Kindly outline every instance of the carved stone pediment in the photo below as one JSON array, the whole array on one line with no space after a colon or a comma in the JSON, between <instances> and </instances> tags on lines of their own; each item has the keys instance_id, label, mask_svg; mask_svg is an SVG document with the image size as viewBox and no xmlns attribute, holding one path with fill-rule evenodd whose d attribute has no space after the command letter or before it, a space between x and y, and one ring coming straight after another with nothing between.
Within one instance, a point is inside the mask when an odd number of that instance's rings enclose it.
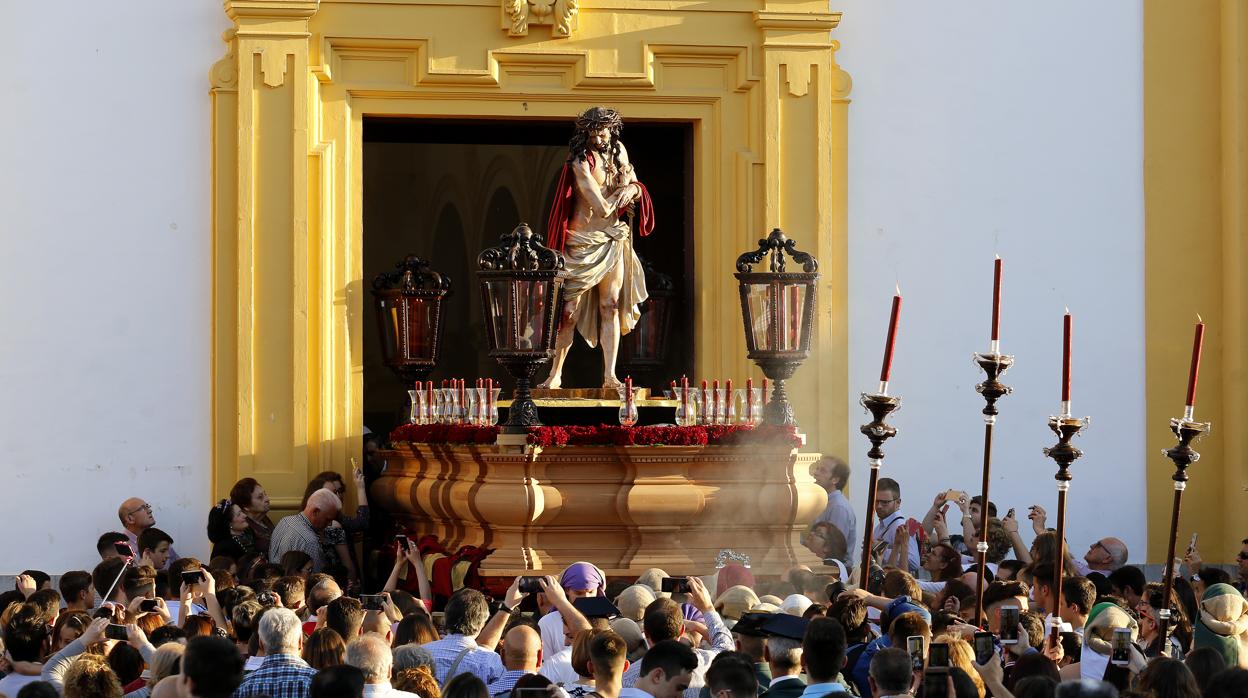
<instances>
[{"instance_id":1,"label":"carved stone pediment","mask_svg":"<svg viewBox=\"0 0 1248 698\"><path fill-rule=\"evenodd\" d=\"M502 28L506 30L509 36L527 36L530 25L551 25L552 38L568 38L577 27L577 19L579 0L502 0Z\"/></svg>"}]
</instances>

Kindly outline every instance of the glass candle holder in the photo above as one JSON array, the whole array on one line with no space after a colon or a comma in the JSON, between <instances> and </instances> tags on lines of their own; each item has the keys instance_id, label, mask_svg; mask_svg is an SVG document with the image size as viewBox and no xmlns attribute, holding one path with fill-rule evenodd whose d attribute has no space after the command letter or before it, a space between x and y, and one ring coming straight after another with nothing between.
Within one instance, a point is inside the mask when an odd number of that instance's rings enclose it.
<instances>
[{"instance_id":1,"label":"glass candle holder","mask_svg":"<svg viewBox=\"0 0 1248 698\"><path fill-rule=\"evenodd\" d=\"M742 390L742 394L741 423L756 426L763 421L763 392L761 388L749 388Z\"/></svg>"},{"instance_id":2,"label":"glass candle holder","mask_svg":"<svg viewBox=\"0 0 1248 698\"><path fill-rule=\"evenodd\" d=\"M629 427L635 425L638 420L638 412L635 399L637 390L635 387L630 390L625 387L618 387L617 391L620 401L620 405L618 413L619 422L622 426Z\"/></svg>"},{"instance_id":3,"label":"glass candle holder","mask_svg":"<svg viewBox=\"0 0 1248 698\"><path fill-rule=\"evenodd\" d=\"M698 409L696 396L701 390L694 388L689 389L687 396L684 390L679 387L671 391L677 402L675 421L678 426L691 426L697 424Z\"/></svg>"}]
</instances>

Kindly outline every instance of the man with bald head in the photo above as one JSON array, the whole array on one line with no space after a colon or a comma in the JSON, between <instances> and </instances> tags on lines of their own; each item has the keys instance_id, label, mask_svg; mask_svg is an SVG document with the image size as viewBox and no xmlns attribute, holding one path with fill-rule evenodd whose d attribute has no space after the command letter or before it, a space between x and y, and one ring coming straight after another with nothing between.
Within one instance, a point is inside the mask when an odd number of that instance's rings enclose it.
<instances>
[{"instance_id":1,"label":"man with bald head","mask_svg":"<svg viewBox=\"0 0 1248 698\"><path fill-rule=\"evenodd\" d=\"M1114 537L1105 537L1092 544L1082 560L1075 560L1075 567L1081 576L1086 576L1089 572L1098 571L1107 574L1126 565L1128 557L1128 549L1124 542Z\"/></svg>"},{"instance_id":2,"label":"man with bald head","mask_svg":"<svg viewBox=\"0 0 1248 698\"><path fill-rule=\"evenodd\" d=\"M488 686L488 692L492 697L510 694L518 679L528 673L537 674L542 662L542 645L540 636L536 630L527 625L516 625L507 632L503 638L502 655L505 673Z\"/></svg>"},{"instance_id":3,"label":"man with bald head","mask_svg":"<svg viewBox=\"0 0 1248 698\"><path fill-rule=\"evenodd\" d=\"M274 527L270 543L269 562L278 563L286 553L292 550L302 551L311 557L313 564L313 572L324 572L325 562L320 543L319 533L333 521L341 509L341 501L336 494L326 489L318 489L310 495L303 511L296 515L284 517Z\"/></svg>"},{"instance_id":4,"label":"man with bald head","mask_svg":"<svg viewBox=\"0 0 1248 698\"><path fill-rule=\"evenodd\" d=\"M141 552L138 542L139 535L156 524L152 506L141 498L133 497L125 500L118 508L118 517L123 527L133 554L137 558ZM170 563L179 557L174 549L170 546L168 558L161 570L167 570Z\"/></svg>"}]
</instances>

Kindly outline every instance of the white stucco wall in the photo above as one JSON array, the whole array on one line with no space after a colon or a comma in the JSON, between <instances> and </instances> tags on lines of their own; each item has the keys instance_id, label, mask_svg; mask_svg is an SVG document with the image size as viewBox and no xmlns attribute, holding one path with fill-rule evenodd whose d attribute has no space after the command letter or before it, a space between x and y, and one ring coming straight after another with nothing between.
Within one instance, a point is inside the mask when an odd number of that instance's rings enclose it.
<instances>
[{"instance_id":1,"label":"white stucco wall","mask_svg":"<svg viewBox=\"0 0 1248 698\"><path fill-rule=\"evenodd\" d=\"M207 554L204 534L210 474L210 116L207 72L225 49L219 38L228 23L219 3L145 0L125 3L8 4L5 15L11 26L40 28L13 32L0 47L0 61L8 67L0 76L0 130L7 135L0 170L0 325L6 334L0 341L0 497L6 544L0 547L0 575L35 566L55 574L96 564L94 545L99 532L118 529L117 506L129 494L153 503L158 526L173 536L180 554Z\"/></svg>"},{"instance_id":2,"label":"white stucco wall","mask_svg":"<svg viewBox=\"0 0 1248 698\"><path fill-rule=\"evenodd\" d=\"M1067 538L1077 556L1101 536L1113 534L1127 542L1133 562L1142 562L1145 542L1142 130L1142 10L1140 2L962 3L929 4L886 0L841 0L831 4L845 15L834 35L843 43L838 59L854 80L850 113L849 248L851 431L852 494L862 531L867 482L866 441L856 430L869 419L857 403L857 392L876 388L891 296L898 281L904 298L891 387L904 400L882 474L902 482L904 511L919 519L942 488L980 491L984 402L973 390L983 375L969 357L988 348L993 253L1004 258L1002 346L1018 360L1004 380L1016 393L1003 399L996 434L991 498L1002 510L1043 504L1055 525L1055 466L1040 450L1056 442L1045 423L1060 403L1061 314L1067 304L1075 315L1072 400L1077 414L1093 416L1092 426L1078 442L1086 455L1074 464Z\"/></svg>"}]
</instances>

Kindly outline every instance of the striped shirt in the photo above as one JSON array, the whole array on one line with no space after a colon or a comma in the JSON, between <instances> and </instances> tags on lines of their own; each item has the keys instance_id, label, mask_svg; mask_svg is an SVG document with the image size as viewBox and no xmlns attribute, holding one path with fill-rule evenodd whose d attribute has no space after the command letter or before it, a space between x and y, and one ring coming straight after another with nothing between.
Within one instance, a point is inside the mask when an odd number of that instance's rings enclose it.
<instances>
[{"instance_id":1,"label":"striped shirt","mask_svg":"<svg viewBox=\"0 0 1248 698\"><path fill-rule=\"evenodd\" d=\"M301 513L283 518L274 526L269 547L269 562L280 563L284 554L293 550L301 551L309 555L313 562L313 572L323 572L325 565L319 535L305 516Z\"/></svg>"},{"instance_id":2,"label":"striped shirt","mask_svg":"<svg viewBox=\"0 0 1248 698\"><path fill-rule=\"evenodd\" d=\"M422 646L431 652L435 661L435 677L441 686L454 676L448 674L456 659L463 653L455 674L470 673L476 676L488 685L501 678L506 672L499 654L479 647L474 639L460 634L448 634L440 640L428 643Z\"/></svg>"},{"instance_id":3,"label":"striped shirt","mask_svg":"<svg viewBox=\"0 0 1248 698\"><path fill-rule=\"evenodd\" d=\"M518 680L529 672L522 670L507 670L502 676L489 684L487 688L490 696L497 696L509 694Z\"/></svg>"},{"instance_id":4,"label":"striped shirt","mask_svg":"<svg viewBox=\"0 0 1248 698\"><path fill-rule=\"evenodd\" d=\"M247 698L265 696L272 698L307 698L312 679L317 672L296 655L284 654L273 654L265 657L261 667L247 676L233 694L233 698Z\"/></svg>"}]
</instances>

